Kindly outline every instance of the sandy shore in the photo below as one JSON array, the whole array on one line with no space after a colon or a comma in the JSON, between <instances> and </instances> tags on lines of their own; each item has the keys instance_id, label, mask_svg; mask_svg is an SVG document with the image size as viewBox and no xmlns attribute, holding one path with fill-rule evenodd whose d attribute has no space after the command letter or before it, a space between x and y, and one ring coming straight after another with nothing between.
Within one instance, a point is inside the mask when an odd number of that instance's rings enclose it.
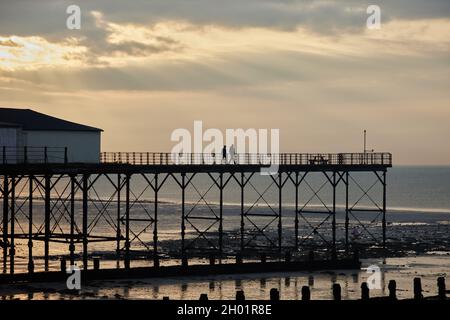
<instances>
[{"instance_id":1,"label":"sandy shore","mask_svg":"<svg viewBox=\"0 0 450 320\"><path fill-rule=\"evenodd\" d=\"M360 297L360 286L363 281L367 281L370 275L365 268L369 266L376 266L380 268L380 287L371 291L371 296L382 296L387 295L387 285L390 279L397 280L397 292L399 298L412 298L413 277L421 277L425 296L436 295L436 280L438 276L447 276L450 272L450 253L438 253L426 255L380 259L364 259L362 270L349 270L314 272L315 273L302 272L223 276L156 279L123 280L107 281L93 281L82 286L80 292L74 293L67 290L64 283L46 283L27 285L10 285L1 287L0 292L1 299L154 299L161 299L165 296L175 299L198 299L200 293L207 293L211 299L234 299L236 290L244 290L247 299L268 299L271 287L280 289L282 299L299 299L302 286L306 285L310 286L313 299L332 299L331 289L332 283L339 283L342 288L342 299L356 299Z\"/></svg>"}]
</instances>

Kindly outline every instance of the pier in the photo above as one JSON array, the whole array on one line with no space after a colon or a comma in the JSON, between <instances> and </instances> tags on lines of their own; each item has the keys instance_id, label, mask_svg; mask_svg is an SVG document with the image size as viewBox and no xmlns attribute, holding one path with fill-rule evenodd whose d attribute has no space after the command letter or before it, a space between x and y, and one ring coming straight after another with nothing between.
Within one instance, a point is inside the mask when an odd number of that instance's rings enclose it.
<instances>
[{"instance_id":1,"label":"pier","mask_svg":"<svg viewBox=\"0 0 450 320\"><path fill-rule=\"evenodd\" d=\"M327 250L331 260L336 260L341 250L348 254L352 245L350 223L358 224L363 232L367 233L372 245L386 248L386 197L387 171L392 165L392 155L388 153L349 153L315 154L292 153L274 154L236 154L233 159L222 159L222 155L206 154L180 154L145 152L113 152L101 153L99 163L72 163L67 160L67 150L36 149L31 151L26 148L17 152L3 151L0 161L1 232L3 273L15 275L16 247L18 241L27 242L28 274L37 272L35 265L36 256L34 249L37 241L43 245L43 272L57 271L59 266L51 267L51 243L65 246L68 262L81 264L84 271L90 270L90 259L95 259L92 244L102 243L117 260L119 268L131 269L134 256L143 255L149 257L153 267L159 267L161 259L171 254L160 250L161 198L162 188L170 181L177 186L180 210L179 249L175 256L186 267L191 256L202 256L221 264L223 258L233 256L241 259L258 254L265 263L265 256L284 258L300 253L310 254L312 236L320 239L320 246ZM235 227L238 231L236 242L230 243L224 239L224 198L232 189L238 196L234 201L239 204L240 224ZM283 222L286 218L283 200L287 188L296 195L293 219L294 233L289 241L285 240ZM343 232L338 234L336 217L339 186L343 191L344 215ZM186 202L186 191L193 190L198 196L198 202L210 209L207 213L197 214L197 205ZM374 213L379 222L372 226L378 230L376 234L356 216L356 214ZM264 173L260 179L267 179L269 186L260 191L254 181L255 177L269 168L276 168L276 172ZM320 208L311 205L311 199L305 198L301 191L305 186L324 205ZM360 173L373 175L373 184L364 187L354 176ZM266 193L269 188L278 195L276 205L266 202ZM308 176L321 176L323 183L317 188L308 183ZM199 189L194 178L199 176L210 183L206 190ZM109 194L100 196L98 192L100 182L108 185ZM253 205L248 203L247 196L249 189L258 195ZM218 203L210 204L205 193L217 194ZM320 223L313 223L308 219L311 214L324 216ZM326 187L330 188L329 199L321 199L320 190ZM360 206L360 199L367 196L372 206ZM350 202L350 196L356 192L362 196L354 202ZM134 212L137 205L144 214L137 217ZM41 203L43 214L37 215L37 203ZM299 234L301 226L308 228L308 234ZM376 199L369 194L376 188L379 195ZM267 213L259 213L260 204L266 208ZM259 221L260 217L269 220L262 225ZM269 229L276 230L275 237L268 233ZM99 226L107 226L109 231L99 230ZM140 179L139 190L134 182ZM321 233L327 227L331 233ZM152 201L141 201L144 197ZM339 249L339 242L345 246Z\"/></svg>"}]
</instances>

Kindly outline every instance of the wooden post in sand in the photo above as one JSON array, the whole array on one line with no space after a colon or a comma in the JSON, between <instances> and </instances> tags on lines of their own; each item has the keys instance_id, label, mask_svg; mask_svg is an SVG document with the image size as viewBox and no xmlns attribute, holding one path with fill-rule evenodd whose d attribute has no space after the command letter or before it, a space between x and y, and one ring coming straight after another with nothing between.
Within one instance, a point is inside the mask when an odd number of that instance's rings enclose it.
<instances>
[{"instance_id":1,"label":"wooden post in sand","mask_svg":"<svg viewBox=\"0 0 450 320\"><path fill-rule=\"evenodd\" d=\"M419 277L415 277L413 281L414 293L414 299L418 300L423 298L422 291L421 279Z\"/></svg>"},{"instance_id":2,"label":"wooden post in sand","mask_svg":"<svg viewBox=\"0 0 450 320\"><path fill-rule=\"evenodd\" d=\"M245 301L245 295L243 290L237 290L236 293L236 301Z\"/></svg>"},{"instance_id":3,"label":"wooden post in sand","mask_svg":"<svg viewBox=\"0 0 450 320\"><path fill-rule=\"evenodd\" d=\"M272 301L276 301L280 300L280 295L278 289L274 288L273 287L270 291L270 300Z\"/></svg>"},{"instance_id":4,"label":"wooden post in sand","mask_svg":"<svg viewBox=\"0 0 450 320\"><path fill-rule=\"evenodd\" d=\"M369 288L367 282L363 282L361 285L361 299L364 300L369 300Z\"/></svg>"},{"instance_id":5,"label":"wooden post in sand","mask_svg":"<svg viewBox=\"0 0 450 320\"><path fill-rule=\"evenodd\" d=\"M311 293L310 295L310 290L309 286L303 286L301 290L302 297L302 301L310 301Z\"/></svg>"},{"instance_id":6,"label":"wooden post in sand","mask_svg":"<svg viewBox=\"0 0 450 320\"><path fill-rule=\"evenodd\" d=\"M396 294L396 281L394 280L390 280L388 286L389 293L389 297L390 299L395 300L397 299Z\"/></svg>"},{"instance_id":7,"label":"wooden post in sand","mask_svg":"<svg viewBox=\"0 0 450 320\"><path fill-rule=\"evenodd\" d=\"M333 295L333 299L336 301L340 301L341 299L341 288L340 284L336 283L332 286Z\"/></svg>"},{"instance_id":8,"label":"wooden post in sand","mask_svg":"<svg viewBox=\"0 0 450 320\"><path fill-rule=\"evenodd\" d=\"M438 291L438 298L441 300L445 300L446 298L446 289L445 278L443 277L438 277L437 281Z\"/></svg>"}]
</instances>

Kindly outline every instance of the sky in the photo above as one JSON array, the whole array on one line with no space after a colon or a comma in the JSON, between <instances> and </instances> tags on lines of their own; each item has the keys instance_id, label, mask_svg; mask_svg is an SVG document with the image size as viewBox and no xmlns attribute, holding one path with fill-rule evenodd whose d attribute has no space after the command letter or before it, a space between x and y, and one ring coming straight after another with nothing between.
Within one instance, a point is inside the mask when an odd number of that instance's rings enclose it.
<instances>
[{"instance_id":1,"label":"sky","mask_svg":"<svg viewBox=\"0 0 450 320\"><path fill-rule=\"evenodd\" d=\"M170 151L175 144L169 139L174 129L183 128L193 130L193 120L202 120L204 128L280 129L280 151L289 152L360 152L363 148L363 129L368 130L368 149L393 153L394 164L438 165L450 163L450 0L382 0L376 1L332 0L146 0L92 0L86 1L28 0L0 1L0 106L31 109L103 129L102 151ZM81 8L81 29L67 29L67 6L76 4ZM381 24L379 29L367 29L367 7L374 4L381 8Z\"/></svg>"}]
</instances>

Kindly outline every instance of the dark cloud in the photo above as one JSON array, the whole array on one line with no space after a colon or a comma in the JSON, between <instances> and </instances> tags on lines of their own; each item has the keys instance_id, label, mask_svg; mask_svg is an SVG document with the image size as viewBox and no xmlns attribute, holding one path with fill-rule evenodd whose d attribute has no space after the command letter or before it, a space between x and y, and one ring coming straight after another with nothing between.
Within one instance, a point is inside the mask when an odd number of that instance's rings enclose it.
<instances>
[{"instance_id":1,"label":"dark cloud","mask_svg":"<svg viewBox=\"0 0 450 320\"><path fill-rule=\"evenodd\" d=\"M76 37L82 40L80 44L88 48L87 60L93 64L99 64L98 56L145 56L157 53L183 50L183 45L170 38L155 36L151 44L144 44L133 39L119 44L112 44L107 40L110 32L104 23L100 24L90 12L97 11L102 13L106 22L125 24L131 23L150 27L157 22L167 20L186 21L201 29L204 25L217 25L230 28L255 27L289 30L302 26L314 32L330 35L340 35L351 32L359 32L364 29L367 17L366 9L373 1L344 0L340 1L297 0L229 0L225 1L213 0L132 0L128 1L116 0L91 0L87 1L61 0L18 0L12 1L0 0L0 37L13 35L28 36L36 35L45 37L49 41L61 41L69 37ZM383 23L397 18L406 19L413 19L450 17L450 0L379 0L375 3L381 7ZM67 30L66 25L66 7L73 4L80 5L82 12L81 30ZM4 45L14 46L13 42L6 42Z\"/></svg>"},{"instance_id":2,"label":"dark cloud","mask_svg":"<svg viewBox=\"0 0 450 320\"><path fill-rule=\"evenodd\" d=\"M128 1L116 0L92 0L88 1L60 0L18 0L12 1L0 0L0 32L5 35L14 34L25 35L44 34L50 37L61 37L79 35L95 37L96 25L89 13L93 10L103 12L107 20L119 23L133 23L147 25L164 20L182 20L198 25L219 25L232 28L238 28L246 26L285 29L289 30L301 26L316 32L326 33L355 32L364 29L367 16L366 9L370 4L378 4L382 10L382 18L384 22L394 19L448 18L450 14L450 0L387 0L369 1L351 0L329 1L301 0L180 0L132 0ZM82 10L82 30L78 31L68 30L64 27L67 16L65 9L71 4L78 4Z\"/></svg>"}]
</instances>

